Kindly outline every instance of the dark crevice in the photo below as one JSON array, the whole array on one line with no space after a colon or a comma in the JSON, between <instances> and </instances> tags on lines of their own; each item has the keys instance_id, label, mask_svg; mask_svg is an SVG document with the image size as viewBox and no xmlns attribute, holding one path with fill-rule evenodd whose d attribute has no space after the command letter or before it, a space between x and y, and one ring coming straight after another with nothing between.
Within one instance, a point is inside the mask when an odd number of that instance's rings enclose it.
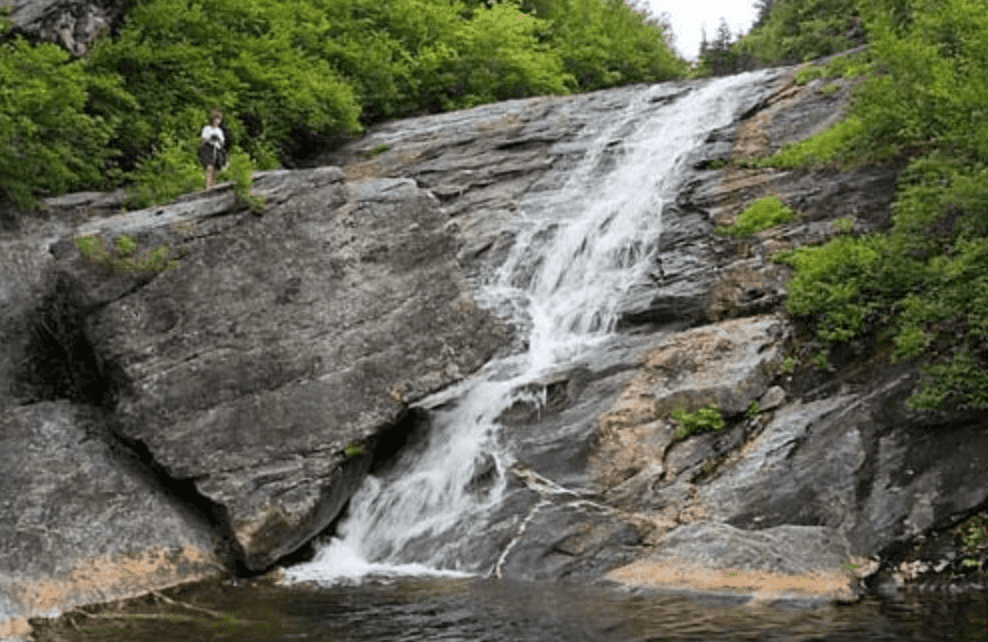
<instances>
[{"instance_id":1,"label":"dark crevice","mask_svg":"<svg viewBox=\"0 0 988 642\"><path fill-rule=\"evenodd\" d=\"M120 368L100 358L85 335L85 319L93 310L87 309L78 293L80 289L72 278L60 273L55 279L49 293L35 312L29 324L30 337L26 349L26 357L14 382L14 394L28 402L65 399L75 403L111 411L115 406L119 392L126 384Z\"/></svg>"},{"instance_id":2,"label":"dark crevice","mask_svg":"<svg viewBox=\"0 0 988 642\"><path fill-rule=\"evenodd\" d=\"M146 443L126 437L117 425L113 414L120 394L131 384L120 365L101 356L88 339L85 332L86 319L103 305L86 304L78 283L69 275L62 273L55 276L47 295L28 321L29 336L24 359L13 384L14 394L24 403L63 400L97 409L104 416L106 428L93 435L107 445L125 467L142 477L178 507L192 521L207 526L218 538L217 554L229 568L241 571L243 554L232 535L230 520L225 508L199 493L193 480L173 478L155 459Z\"/></svg>"},{"instance_id":3,"label":"dark crevice","mask_svg":"<svg viewBox=\"0 0 988 642\"><path fill-rule=\"evenodd\" d=\"M110 438L116 442L115 446L136 459L153 481L158 490L173 501L179 504L198 522L207 524L218 536L217 554L227 567L234 570L239 577L251 574L243 564L243 551L232 535L233 531L228 512L224 506L213 501L201 494L196 487L193 479L181 479L171 476L163 466L155 460L150 450L144 442L129 438L112 429L112 420Z\"/></svg>"},{"instance_id":4,"label":"dark crevice","mask_svg":"<svg viewBox=\"0 0 988 642\"><path fill-rule=\"evenodd\" d=\"M393 469L405 452L410 450L415 451L424 447L431 427L430 415L426 410L418 408L409 408L390 426L386 427L376 436L373 446L373 459L370 469L369 474L380 476L388 474Z\"/></svg>"}]
</instances>

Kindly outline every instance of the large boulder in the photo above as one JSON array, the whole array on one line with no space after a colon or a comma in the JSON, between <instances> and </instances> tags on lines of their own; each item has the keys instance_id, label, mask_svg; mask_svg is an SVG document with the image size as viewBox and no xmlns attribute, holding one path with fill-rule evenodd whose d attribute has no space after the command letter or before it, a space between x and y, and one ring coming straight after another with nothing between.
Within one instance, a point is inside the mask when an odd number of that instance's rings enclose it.
<instances>
[{"instance_id":1,"label":"large boulder","mask_svg":"<svg viewBox=\"0 0 988 642\"><path fill-rule=\"evenodd\" d=\"M222 533L210 511L163 487L153 470L128 449L112 447L104 415L100 411L60 401L5 408L0 415L0 552L0 634L27 633L26 618L50 616L77 605L132 596L175 584L217 576L223 572Z\"/></svg>"},{"instance_id":2,"label":"large boulder","mask_svg":"<svg viewBox=\"0 0 988 642\"><path fill-rule=\"evenodd\" d=\"M234 207L210 217L208 203L192 202L97 221L80 228L78 233L111 238L129 231L143 242L181 248L176 267L120 293L95 276L106 269L77 257L67 259L80 284L93 284L93 297L110 300L87 317L86 334L113 380L116 429L124 439L142 444L160 466L176 479L193 479L198 492L223 507L247 568L261 570L305 543L334 519L367 472L379 432L401 419L407 405L475 371L509 338L508 328L477 307L457 270L455 241L434 198L407 179L369 180L346 184L338 168L268 174L257 181L256 193L268 199L263 215Z\"/></svg>"}]
</instances>

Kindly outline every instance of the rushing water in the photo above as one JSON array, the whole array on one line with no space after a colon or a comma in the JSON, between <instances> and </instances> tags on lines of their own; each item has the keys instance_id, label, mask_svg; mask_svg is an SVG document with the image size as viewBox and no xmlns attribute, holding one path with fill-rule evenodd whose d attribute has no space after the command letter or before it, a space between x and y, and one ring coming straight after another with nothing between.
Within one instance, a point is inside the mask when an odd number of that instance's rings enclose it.
<instances>
[{"instance_id":1,"label":"rushing water","mask_svg":"<svg viewBox=\"0 0 988 642\"><path fill-rule=\"evenodd\" d=\"M537 405L546 401L523 385L569 362L612 336L626 292L655 265L663 203L676 195L687 155L714 129L736 120L753 83L749 74L689 85L670 99L668 87L658 86L641 91L620 113L613 114L601 128L551 204L521 214L520 229L507 260L479 286L478 298L485 306L511 316L517 325L528 329L527 352L490 365L458 389L454 407L434 411L429 446L403 469L384 478L370 477L351 500L348 516L312 562L287 569L289 579L299 581L329 581L372 574L491 573L457 548L479 535L471 527L483 528L483 519L502 499L511 458L498 444L497 417L521 398Z\"/></svg>"}]
</instances>

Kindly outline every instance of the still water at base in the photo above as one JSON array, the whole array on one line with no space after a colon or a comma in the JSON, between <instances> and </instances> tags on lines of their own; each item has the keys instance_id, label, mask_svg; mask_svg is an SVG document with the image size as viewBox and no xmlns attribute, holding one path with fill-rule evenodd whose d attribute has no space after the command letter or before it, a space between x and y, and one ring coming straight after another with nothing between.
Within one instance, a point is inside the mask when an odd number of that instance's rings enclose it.
<instances>
[{"instance_id":1,"label":"still water at base","mask_svg":"<svg viewBox=\"0 0 988 642\"><path fill-rule=\"evenodd\" d=\"M510 642L585 641L617 642L729 640L795 642L852 641L971 642L988 640L988 594L978 594L953 597L925 595L892 600L871 596L856 604L795 608L789 606L740 604L735 600L654 594L636 595L612 589L462 578L389 578L331 587L215 584L167 591L170 600L134 600L122 606L103 607L101 611L40 625L36 640L124 640L165 642L191 640L287 641L299 640L347 642L361 640L405 642L434 640Z\"/></svg>"}]
</instances>

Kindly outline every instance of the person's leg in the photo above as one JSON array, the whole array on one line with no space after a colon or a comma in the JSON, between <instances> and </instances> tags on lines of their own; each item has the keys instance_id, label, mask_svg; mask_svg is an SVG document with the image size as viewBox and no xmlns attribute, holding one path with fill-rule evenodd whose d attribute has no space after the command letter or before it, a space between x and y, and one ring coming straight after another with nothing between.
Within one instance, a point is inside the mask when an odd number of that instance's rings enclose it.
<instances>
[{"instance_id":1,"label":"person's leg","mask_svg":"<svg viewBox=\"0 0 988 642\"><path fill-rule=\"evenodd\" d=\"M206 189L208 190L213 186L215 179L216 168L212 165L208 165L205 169L206 179Z\"/></svg>"}]
</instances>

